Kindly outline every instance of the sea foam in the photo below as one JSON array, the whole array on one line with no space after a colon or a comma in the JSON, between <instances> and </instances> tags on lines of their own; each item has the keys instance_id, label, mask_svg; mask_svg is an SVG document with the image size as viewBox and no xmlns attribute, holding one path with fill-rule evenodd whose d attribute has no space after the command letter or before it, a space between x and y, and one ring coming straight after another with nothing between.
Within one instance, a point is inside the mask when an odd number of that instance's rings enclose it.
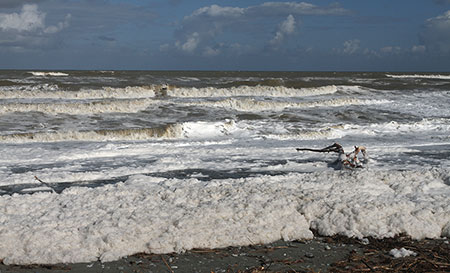
<instances>
[{"instance_id":1,"label":"sea foam","mask_svg":"<svg viewBox=\"0 0 450 273\"><path fill-rule=\"evenodd\" d=\"M213 248L273 242L277 240L300 240L313 238L312 228L324 236L337 234L361 238L372 236L376 238L392 237L404 233L416 239L450 236L450 188L444 183L450 178L444 170L393 171L387 172L366 170L357 172L320 172L307 174L295 173L276 176L263 176L234 179L213 180L206 183L196 179L167 179L138 175L132 176L123 183L95 188L71 187L60 194L50 193L38 193L31 195L0 196L2 211L0 218L0 258L6 264L43 264L77 262L110 261L139 252L154 253L182 252L194 248Z\"/></svg>"}]
</instances>

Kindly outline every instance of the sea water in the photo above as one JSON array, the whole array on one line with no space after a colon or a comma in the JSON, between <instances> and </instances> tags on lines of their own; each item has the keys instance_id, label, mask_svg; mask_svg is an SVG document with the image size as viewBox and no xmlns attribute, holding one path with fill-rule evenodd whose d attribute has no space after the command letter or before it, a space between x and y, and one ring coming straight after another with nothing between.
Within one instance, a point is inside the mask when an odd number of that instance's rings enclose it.
<instances>
[{"instance_id":1,"label":"sea water","mask_svg":"<svg viewBox=\"0 0 450 273\"><path fill-rule=\"evenodd\" d=\"M196 71L0 71L0 252L0 260L7 264L53 263L110 261L139 252L156 253L180 252L194 248L211 248L266 243L281 239L288 240L312 239L312 229L323 235L339 234L359 238L369 237L384 238L404 233L416 239L450 236L450 73L218 72ZM360 145L366 146L370 160L362 169L339 169L336 165L337 153L296 152L296 148L322 148L339 142L348 153Z\"/></svg>"}]
</instances>

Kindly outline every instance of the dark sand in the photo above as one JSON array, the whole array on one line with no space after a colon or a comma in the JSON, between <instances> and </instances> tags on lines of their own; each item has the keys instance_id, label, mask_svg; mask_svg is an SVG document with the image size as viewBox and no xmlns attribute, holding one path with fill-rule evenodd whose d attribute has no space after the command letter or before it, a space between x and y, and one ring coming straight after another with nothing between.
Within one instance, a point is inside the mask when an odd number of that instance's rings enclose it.
<instances>
[{"instance_id":1,"label":"dark sand","mask_svg":"<svg viewBox=\"0 0 450 273\"><path fill-rule=\"evenodd\" d=\"M105 263L96 262L88 263L48 265L8 265L0 264L0 273L9 272L50 272L54 273L65 272L161 272L300 272L450 272L450 245L448 239L440 239L415 241L403 236L390 239L376 240L377 239L361 240L353 239L340 236L332 237L317 237L313 240L302 242L290 242L278 241L270 244L239 247L230 247L222 249L199 249L180 254L138 254L124 258L118 261ZM414 252L418 255L401 258L394 258L388 253L391 249L403 247Z\"/></svg>"}]
</instances>

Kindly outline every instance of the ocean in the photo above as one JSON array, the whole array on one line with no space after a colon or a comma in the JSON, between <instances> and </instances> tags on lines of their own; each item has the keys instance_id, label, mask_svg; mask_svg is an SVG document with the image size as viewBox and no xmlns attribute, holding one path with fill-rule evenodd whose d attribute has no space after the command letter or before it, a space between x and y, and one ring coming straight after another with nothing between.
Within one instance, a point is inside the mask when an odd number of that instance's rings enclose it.
<instances>
[{"instance_id":1,"label":"ocean","mask_svg":"<svg viewBox=\"0 0 450 273\"><path fill-rule=\"evenodd\" d=\"M0 259L6 264L46 264L116 260L138 252L155 253L181 252L195 248L213 248L314 238L313 231L325 236L338 234L362 239L366 237L385 238L405 233L415 239L449 237L450 230L450 73L324 72L170 71L46 71L0 70L0 241ZM338 142L348 154L357 146L365 146L369 158L362 168L337 168L338 154L296 150L296 148L320 149Z\"/></svg>"}]
</instances>

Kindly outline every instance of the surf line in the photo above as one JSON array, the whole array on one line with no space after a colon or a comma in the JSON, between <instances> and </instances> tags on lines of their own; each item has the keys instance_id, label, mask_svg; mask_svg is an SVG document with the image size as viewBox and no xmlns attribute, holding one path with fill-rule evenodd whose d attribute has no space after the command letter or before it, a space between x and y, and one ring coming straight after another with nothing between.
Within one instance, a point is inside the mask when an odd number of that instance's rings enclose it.
<instances>
[{"instance_id":1,"label":"surf line","mask_svg":"<svg viewBox=\"0 0 450 273\"><path fill-rule=\"evenodd\" d=\"M345 168L349 169L362 168L367 166L368 159L368 155L366 149L366 147L362 146L354 146L354 150L350 153L346 154L342 146L342 145L335 143L322 149L302 148L296 148L297 152L298 151L326 152L327 153L332 152L339 153L338 160L337 160L340 165L340 169Z\"/></svg>"}]
</instances>

